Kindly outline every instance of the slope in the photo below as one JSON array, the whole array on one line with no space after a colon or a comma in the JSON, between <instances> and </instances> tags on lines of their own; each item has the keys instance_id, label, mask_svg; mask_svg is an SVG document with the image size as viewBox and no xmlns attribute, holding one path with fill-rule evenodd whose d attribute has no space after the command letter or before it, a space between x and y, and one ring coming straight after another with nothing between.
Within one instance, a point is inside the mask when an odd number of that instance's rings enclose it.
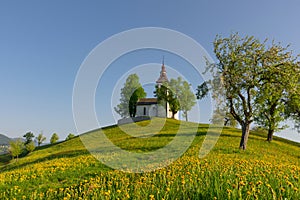
<instances>
[{"instance_id":1,"label":"slope","mask_svg":"<svg viewBox=\"0 0 300 200\"><path fill-rule=\"evenodd\" d=\"M207 132L208 125L200 124L198 128L197 134L189 148L181 157L167 167L150 172L138 173L127 173L112 169L98 161L86 149L79 137L58 144L43 146L17 162L12 161L0 169L0 199L81 199L188 199L277 199L299 199L300 171L299 163L300 155L300 144L277 138L271 143L266 142L264 133L256 132L251 133L246 152L237 149L240 137L240 130L225 127L216 145L203 160L198 157L199 151ZM125 125L121 128L114 126L105 128L104 132L113 143L125 150L133 152L149 152L160 149L173 141L176 133L184 137L192 132L193 123L189 123L168 119L162 129L158 132L144 131L144 137L132 137L126 133L133 135L138 134L140 129L149 125L149 121L139 122L137 126ZM153 119L150 123L154 126L162 124L162 119ZM108 160L113 159L116 154L112 153ZM183 130L179 131L180 124L184 126ZM98 130L86 134L97 134ZM153 137L147 137L153 133ZM122 129L127 131L123 133Z\"/></svg>"}]
</instances>

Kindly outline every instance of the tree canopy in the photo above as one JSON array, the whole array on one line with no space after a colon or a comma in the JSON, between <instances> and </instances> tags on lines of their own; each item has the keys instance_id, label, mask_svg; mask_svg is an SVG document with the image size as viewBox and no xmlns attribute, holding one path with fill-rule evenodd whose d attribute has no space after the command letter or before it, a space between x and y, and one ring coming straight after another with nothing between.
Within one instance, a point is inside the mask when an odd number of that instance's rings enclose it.
<instances>
[{"instance_id":1,"label":"tree canopy","mask_svg":"<svg viewBox=\"0 0 300 200\"><path fill-rule=\"evenodd\" d=\"M53 133L53 134L50 139L50 143L52 144L56 143L59 139L59 135L58 137L57 133Z\"/></svg>"},{"instance_id":2,"label":"tree canopy","mask_svg":"<svg viewBox=\"0 0 300 200\"><path fill-rule=\"evenodd\" d=\"M18 160L18 156L23 152L25 147L24 144L21 139L18 139L14 141L10 141L10 145L9 150L11 154L11 155L14 159L15 156Z\"/></svg>"},{"instance_id":3,"label":"tree canopy","mask_svg":"<svg viewBox=\"0 0 300 200\"><path fill-rule=\"evenodd\" d=\"M139 77L135 74L131 74L127 78L123 88L121 89L121 93L120 104L119 104L114 108L117 113L123 118L128 117L135 117L136 113L136 106L138 99L146 97L146 93L142 87L139 81Z\"/></svg>"},{"instance_id":4,"label":"tree canopy","mask_svg":"<svg viewBox=\"0 0 300 200\"><path fill-rule=\"evenodd\" d=\"M69 134L68 135L65 140L66 140L66 141L71 139L75 137L75 135L71 133Z\"/></svg>"},{"instance_id":5,"label":"tree canopy","mask_svg":"<svg viewBox=\"0 0 300 200\"><path fill-rule=\"evenodd\" d=\"M212 83L218 81L222 84L225 91L217 91L217 93L224 95L226 100L226 105L230 113L233 117L242 127L242 135L240 145L240 149L246 149L250 125L254 121L269 130L267 139L271 142L274 131L279 129L279 122L290 116L295 116L295 109L291 109L292 104L296 109L300 105L296 100L292 100L291 96L295 96L295 87L299 86L299 63L296 62L296 58L292 56L292 52L288 51L288 47L283 47L279 44L272 43L268 48L266 44L267 40L261 42L252 36L241 37L236 33L227 38L217 37L214 42L214 50L218 63L207 65L207 70L213 73L213 79L198 86L197 98L202 99L209 91L207 84L211 85L210 90L218 90L218 88L214 88ZM285 110L289 110L288 115Z\"/></svg>"},{"instance_id":6,"label":"tree canopy","mask_svg":"<svg viewBox=\"0 0 300 200\"><path fill-rule=\"evenodd\" d=\"M262 71L260 77L260 81L259 91L257 94L257 99L256 104L258 107L258 113L255 118L255 122L259 125L269 130L267 140L272 141L274 132L282 129L288 126L280 126L280 122L281 122L289 117L286 113L285 109L288 109L287 104L290 94L294 95L295 93L293 91L298 81L299 73L299 67L296 63L296 58L293 57L292 52L288 50L288 46L283 48L280 44L276 44L273 42L272 44L263 54Z\"/></svg>"},{"instance_id":7,"label":"tree canopy","mask_svg":"<svg viewBox=\"0 0 300 200\"><path fill-rule=\"evenodd\" d=\"M34 138L34 134L32 132L28 132L23 136L25 139L25 145L28 144L33 141L32 139Z\"/></svg>"},{"instance_id":8,"label":"tree canopy","mask_svg":"<svg viewBox=\"0 0 300 200\"><path fill-rule=\"evenodd\" d=\"M196 98L194 94L191 90L190 85L187 81L182 80L182 79L183 78L179 77L176 79L171 79L170 82L166 82L161 85L157 85L154 93L157 98L158 98L158 102L163 104L167 103L169 104L169 108L172 113L172 118L174 118L175 114L180 110L182 110L187 122L188 120L188 112L196 103Z\"/></svg>"},{"instance_id":9,"label":"tree canopy","mask_svg":"<svg viewBox=\"0 0 300 200\"><path fill-rule=\"evenodd\" d=\"M42 134L44 133L40 133L36 138L37 142L38 142L38 146L40 146L46 139L46 137Z\"/></svg>"}]
</instances>

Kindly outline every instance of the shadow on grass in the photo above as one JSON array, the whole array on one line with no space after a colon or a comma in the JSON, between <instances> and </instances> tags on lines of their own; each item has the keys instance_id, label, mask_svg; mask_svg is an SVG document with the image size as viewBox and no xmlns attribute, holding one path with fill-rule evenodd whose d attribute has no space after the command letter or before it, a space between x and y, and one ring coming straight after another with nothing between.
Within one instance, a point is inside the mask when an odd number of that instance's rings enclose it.
<instances>
[{"instance_id":1,"label":"shadow on grass","mask_svg":"<svg viewBox=\"0 0 300 200\"><path fill-rule=\"evenodd\" d=\"M54 159L63 158L70 158L75 157L81 155L86 155L91 154L86 150L74 150L72 151L65 151L50 155L45 157L39 158L35 160L29 162L23 163L17 163L20 161L18 161L14 163L10 163L13 165L6 165L1 168L0 171L8 171L13 170L19 168L25 167L25 166L42 162L46 161L50 161Z\"/></svg>"},{"instance_id":2,"label":"shadow on grass","mask_svg":"<svg viewBox=\"0 0 300 200\"><path fill-rule=\"evenodd\" d=\"M3 164L4 165L8 164L11 159L11 157L9 153L5 153L7 154L1 154L0 157L0 168Z\"/></svg>"}]
</instances>

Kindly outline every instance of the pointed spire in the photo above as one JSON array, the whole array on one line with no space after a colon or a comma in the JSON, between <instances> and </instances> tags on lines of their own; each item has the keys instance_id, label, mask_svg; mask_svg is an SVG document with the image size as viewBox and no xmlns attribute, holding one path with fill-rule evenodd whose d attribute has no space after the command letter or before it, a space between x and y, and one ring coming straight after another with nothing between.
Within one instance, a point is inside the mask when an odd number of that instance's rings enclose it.
<instances>
[{"instance_id":1,"label":"pointed spire","mask_svg":"<svg viewBox=\"0 0 300 200\"><path fill-rule=\"evenodd\" d=\"M166 73L166 69L164 65L164 57L163 55L162 65L162 69L161 70L159 79L155 82L158 84L161 84L165 82L168 82L167 74Z\"/></svg>"}]
</instances>

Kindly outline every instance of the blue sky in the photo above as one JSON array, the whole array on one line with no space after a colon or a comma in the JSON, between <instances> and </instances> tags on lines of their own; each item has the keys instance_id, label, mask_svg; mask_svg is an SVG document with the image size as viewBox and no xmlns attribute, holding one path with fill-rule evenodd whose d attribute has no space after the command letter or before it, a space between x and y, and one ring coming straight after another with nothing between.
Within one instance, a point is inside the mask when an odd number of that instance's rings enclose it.
<instances>
[{"instance_id":1,"label":"blue sky","mask_svg":"<svg viewBox=\"0 0 300 200\"><path fill-rule=\"evenodd\" d=\"M0 103L0 132L11 137L21 136L28 131L32 131L37 135L41 130L49 138L55 131L63 140L69 132L76 133L72 112L72 91L77 72L82 62L92 49L110 36L129 29L141 27L162 27L179 31L193 38L199 43L213 56L212 42L217 34L227 36L232 32L239 32L244 35L253 35L262 40L267 38L282 42L282 44L290 44L295 53L300 53L300 11L300 2L296 0L286 1L216 1L212 0L194 1L132 1L60 1L56 0L48 1L4 1L0 2L0 90L1 94ZM151 58L140 57L137 64L153 62L157 63L161 62L161 54L152 52ZM97 104L102 98L97 94ZM172 63L172 61L166 57L166 62ZM106 112L98 114L104 116ZM183 67L182 73L186 73Z\"/></svg>"}]
</instances>

